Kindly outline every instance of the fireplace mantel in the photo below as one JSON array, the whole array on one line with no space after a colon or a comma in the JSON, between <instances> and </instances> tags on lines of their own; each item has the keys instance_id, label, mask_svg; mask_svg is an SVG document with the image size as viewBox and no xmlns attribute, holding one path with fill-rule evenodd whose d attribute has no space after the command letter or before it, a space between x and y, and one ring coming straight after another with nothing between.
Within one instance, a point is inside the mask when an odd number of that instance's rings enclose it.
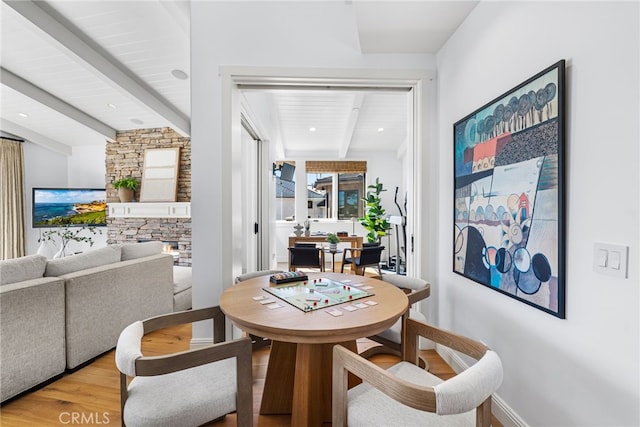
<instances>
[{"instance_id":1,"label":"fireplace mantel","mask_svg":"<svg viewBox=\"0 0 640 427\"><path fill-rule=\"evenodd\" d=\"M190 202L136 202L134 203L108 203L108 211L109 217L116 218L191 218L190 207Z\"/></svg>"}]
</instances>

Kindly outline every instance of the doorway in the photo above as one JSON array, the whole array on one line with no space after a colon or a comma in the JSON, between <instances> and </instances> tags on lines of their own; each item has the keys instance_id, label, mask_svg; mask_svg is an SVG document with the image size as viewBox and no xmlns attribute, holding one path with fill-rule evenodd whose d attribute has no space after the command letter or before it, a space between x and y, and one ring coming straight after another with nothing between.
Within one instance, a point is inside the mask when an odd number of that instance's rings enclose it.
<instances>
[{"instance_id":1,"label":"doorway","mask_svg":"<svg viewBox=\"0 0 640 427\"><path fill-rule=\"evenodd\" d=\"M407 238L404 255L407 263L407 274L420 276L423 263L417 261L421 259L421 239L415 239L424 233L425 229L421 215L422 197L424 190L422 168L422 146L428 136L423 133L424 117L420 114L425 110L423 99L425 88L424 82L428 73L420 72L393 71L389 72L368 70L358 72L346 70L338 70L333 72L300 69L283 71L279 69L252 69L229 67L222 67L221 72L223 87L223 109L241 105L244 91L260 89L267 90L316 90L335 91L344 90L363 91L407 91L411 93L410 123L408 128L405 158L403 163L405 191L407 195L406 213L407 219ZM275 265L274 241L275 229L274 208L269 203L264 191L271 195L275 189L271 180L258 192L261 197L260 205L264 214L265 223L261 229L270 231L270 238L263 239L258 243L267 263L262 268L269 268ZM285 153L277 153L278 143L265 138L270 144L269 153L265 152L257 174L262 177L270 176L270 164ZM232 123L223 123L223 139L226 131L233 141ZM251 115L252 111L249 107L246 112L255 122L258 132L265 125ZM232 230L233 235L241 234L241 230ZM389 205L390 210L395 209L394 205ZM230 117L237 116L233 112Z\"/></svg>"}]
</instances>

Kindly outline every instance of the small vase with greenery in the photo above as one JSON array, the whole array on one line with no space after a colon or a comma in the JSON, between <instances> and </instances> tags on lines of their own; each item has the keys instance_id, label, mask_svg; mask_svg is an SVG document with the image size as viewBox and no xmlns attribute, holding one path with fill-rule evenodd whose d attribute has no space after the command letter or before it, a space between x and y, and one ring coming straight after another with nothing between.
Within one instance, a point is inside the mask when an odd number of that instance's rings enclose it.
<instances>
[{"instance_id":1,"label":"small vase with greenery","mask_svg":"<svg viewBox=\"0 0 640 427\"><path fill-rule=\"evenodd\" d=\"M367 238L369 243L379 242L381 237L385 236L390 228L385 210L381 204L380 194L385 190L382 184L377 177L374 184L369 185L366 197L362 199L364 203L364 217L359 219L361 225L368 231Z\"/></svg>"},{"instance_id":2,"label":"small vase with greenery","mask_svg":"<svg viewBox=\"0 0 640 427\"><path fill-rule=\"evenodd\" d=\"M329 249L333 251L337 250L337 244L340 243L340 238L334 233L328 233L326 237L326 240L329 244Z\"/></svg>"},{"instance_id":3,"label":"small vase with greenery","mask_svg":"<svg viewBox=\"0 0 640 427\"><path fill-rule=\"evenodd\" d=\"M125 177L117 180L113 182L113 187L118 190L118 195L120 199L123 203L132 201L135 191L137 191L139 187L139 182L135 178L131 177Z\"/></svg>"}]
</instances>

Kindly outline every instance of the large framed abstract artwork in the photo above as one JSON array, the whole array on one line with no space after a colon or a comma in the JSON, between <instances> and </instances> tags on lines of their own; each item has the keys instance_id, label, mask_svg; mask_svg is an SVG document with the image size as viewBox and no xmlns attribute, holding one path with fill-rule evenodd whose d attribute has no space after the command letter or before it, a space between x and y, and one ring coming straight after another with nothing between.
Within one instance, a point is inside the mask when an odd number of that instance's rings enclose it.
<instances>
[{"instance_id":1,"label":"large framed abstract artwork","mask_svg":"<svg viewBox=\"0 0 640 427\"><path fill-rule=\"evenodd\" d=\"M453 270L464 277L560 318L565 318L564 133L564 81L565 63L562 59L454 124L454 229Z\"/></svg>"}]
</instances>

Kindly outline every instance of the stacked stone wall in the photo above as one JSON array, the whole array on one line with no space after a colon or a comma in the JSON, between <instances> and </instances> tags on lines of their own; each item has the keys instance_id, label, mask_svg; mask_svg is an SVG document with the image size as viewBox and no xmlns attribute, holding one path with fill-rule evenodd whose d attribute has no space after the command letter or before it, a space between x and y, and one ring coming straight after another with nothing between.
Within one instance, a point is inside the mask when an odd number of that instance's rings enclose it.
<instances>
[{"instance_id":1,"label":"stacked stone wall","mask_svg":"<svg viewBox=\"0 0 640 427\"><path fill-rule=\"evenodd\" d=\"M131 176L141 182L145 149L170 148L180 147L180 155L176 202L191 202L191 149L190 138L182 136L169 128L140 129L117 132L115 141L109 141L106 146L106 179L107 201L111 203L119 201L117 191L112 184L115 180ZM107 217L107 243L124 243L148 240L159 240L169 242L177 242L179 254L177 264L191 266L191 218L111 218ZM134 196L138 200L139 192Z\"/></svg>"}]
</instances>

